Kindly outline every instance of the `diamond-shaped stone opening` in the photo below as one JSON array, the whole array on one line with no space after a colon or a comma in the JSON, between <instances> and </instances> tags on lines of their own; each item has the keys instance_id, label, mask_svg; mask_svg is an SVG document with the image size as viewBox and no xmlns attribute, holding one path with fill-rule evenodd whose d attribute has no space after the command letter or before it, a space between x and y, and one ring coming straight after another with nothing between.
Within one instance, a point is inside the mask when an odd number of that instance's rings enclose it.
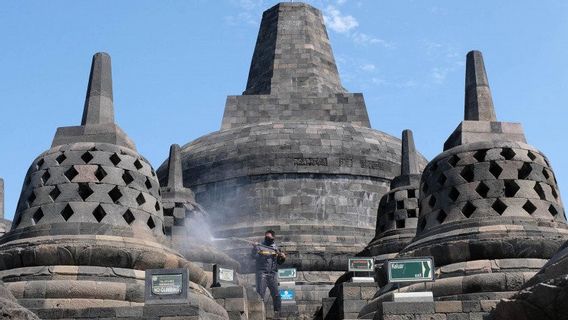
<instances>
[{"instance_id":1,"label":"diamond-shaped stone opening","mask_svg":"<svg viewBox=\"0 0 568 320\"><path fill-rule=\"evenodd\" d=\"M548 168L543 168L542 173L544 177L548 180L550 177L550 175L547 169Z\"/></svg>"},{"instance_id":2,"label":"diamond-shaped stone opening","mask_svg":"<svg viewBox=\"0 0 568 320\"><path fill-rule=\"evenodd\" d=\"M125 170L122 176L122 178L126 185L129 185L134 179L130 173L128 172L130 171Z\"/></svg>"},{"instance_id":3,"label":"diamond-shaped stone opening","mask_svg":"<svg viewBox=\"0 0 568 320\"><path fill-rule=\"evenodd\" d=\"M53 201L55 201L61 193L61 192L57 186L56 186L50 191L49 195Z\"/></svg>"},{"instance_id":4,"label":"diamond-shaped stone opening","mask_svg":"<svg viewBox=\"0 0 568 320\"><path fill-rule=\"evenodd\" d=\"M390 219L391 221L394 220L394 212L390 211L392 212L389 212L387 216L389 221Z\"/></svg>"},{"instance_id":5,"label":"diamond-shaped stone opening","mask_svg":"<svg viewBox=\"0 0 568 320\"><path fill-rule=\"evenodd\" d=\"M552 205L550 205L548 209L548 210L551 214L552 216L556 216L558 214L558 210Z\"/></svg>"},{"instance_id":6,"label":"diamond-shaped stone opening","mask_svg":"<svg viewBox=\"0 0 568 320\"><path fill-rule=\"evenodd\" d=\"M149 217L147 221L147 224L150 229L154 229L156 226L153 219L151 218L153 217Z\"/></svg>"},{"instance_id":7,"label":"diamond-shaped stone opening","mask_svg":"<svg viewBox=\"0 0 568 320\"><path fill-rule=\"evenodd\" d=\"M538 208L529 200L527 200L523 206L522 208L528 213L532 215L536 210Z\"/></svg>"},{"instance_id":8,"label":"diamond-shaped stone opening","mask_svg":"<svg viewBox=\"0 0 568 320\"><path fill-rule=\"evenodd\" d=\"M512 160L515 156L516 154L513 149L509 148L503 148L500 154L504 157L505 160Z\"/></svg>"},{"instance_id":9,"label":"diamond-shaped stone opening","mask_svg":"<svg viewBox=\"0 0 568 320\"><path fill-rule=\"evenodd\" d=\"M533 188L534 190L538 195L541 200L546 200L546 195L544 189L543 189L541 184L537 182Z\"/></svg>"},{"instance_id":10,"label":"diamond-shaped stone opening","mask_svg":"<svg viewBox=\"0 0 568 320\"><path fill-rule=\"evenodd\" d=\"M447 179L444 173L441 173L437 180L438 184L441 186L443 186L447 180Z\"/></svg>"},{"instance_id":11,"label":"diamond-shaped stone opening","mask_svg":"<svg viewBox=\"0 0 568 320\"><path fill-rule=\"evenodd\" d=\"M417 216L417 209L409 209L408 208L407 213L408 218L416 218Z\"/></svg>"},{"instance_id":12,"label":"diamond-shaped stone opening","mask_svg":"<svg viewBox=\"0 0 568 320\"><path fill-rule=\"evenodd\" d=\"M124 220L125 220L128 225L130 225L135 221L135 217L131 211L129 210L131 209L127 209L125 213L122 216Z\"/></svg>"},{"instance_id":13,"label":"diamond-shaped stone opening","mask_svg":"<svg viewBox=\"0 0 568 320\"><path fill-rule=\"evenodd\" d=\"M78 193L82 200L84 201L95 192L91 189L91 188L88 183L79 183L78 186Z\"/></svg>"},{"instance_id":14,"label":"diamond-shaped stone opening","mask_svg":"<svg viewBox=\"0 0 568 320\"><path fill-rule=\"evenodd\" d=\"M64 209L60 213L62 217L63 217L65 221L68 221L70 217L75 213L69 204L67 204Z\"/></svg>"},{"instance_id":15,"label":"diamond-shaped stone opening","mask_svg":"<svg viewBox=\"0 0 568 320\"><path fill-rule=\"evenodd\" d=\"M38 208L34 213L32 217L32 221L34 225L38 223L44 216L44 214L41 208Z\"/></svg>"},{"instance_id":16,"label":"diamond-shaped stone opening","mask_svg":"<svg viewBox=\"0 0 568 320\"><path fill-rule=\"evenodd\" d=\"M133 165L137 168L136 169L140 170L143 166L141 162L137 159L136 159L133 164L135 164Z\"/></svg>"},{"instance_id":17,"label":"diamond-shaped stone opening","mask_svg":"<svg viewBox=\"0 0 568 320\"><path fill-rule=\"evenodd\" d=\"M155 210L158 211L160 210L160 206L158 201L156 201L155 206Z\"/></svg>"},{"instance_id":18,"label":"diamond-shaped stone opening","mask_svg":"<svg viewBox=\"0 0 568 320\"><path fill-rule=\"evenodd\" d=\"M422 218L422 219L419 224L419 227L422 232L426 227L427 225L427 222L425 218Z\"/></svg>"},{"instance_id":19,"label":"diamond-shaped stone opening","mask_svg":"<svg viewBox=\"0 0 568 320\"><path fill-rule=\"evenodd\" d=\"M146 201L146 200L143 194L141 192L136 198L136 200L138 204L139 205L143 205Z\"/></svg>"},{"instance_id":20,"label":"diamond-shaped stone opening","mask_svg":"<svg viewBox=\"0 0 568 320\"><path fill-rule=\"evenodd\" d=\"M452 187L448 195L451 200L455 202L458 198L460 194L458 190L454 187Z\"/></svg>"},{"instance_id":21,"label":"diamond-shaped stone opening","mask_svg":"<svg viewBox=\"0 0 568 320\"><path fill-rule=\"evenodd\" d=\"M100 205L98 205L93 211L93 213L92 213L96 220L100 223L107 214L103 207Z\"/></svg>"},{"instance_id":22,"label":"diamond-shaped stone opening","mask_svg":"<svg viewBox=\"0 0 568 320\"><path fill-rule=\"evenodd\" d=\"M95 157L88 151L86 152L81 155L81 159L87 164Z\"/></svg>"},{"instance_id":23,"label":"diamond-shaped stone opening","mask_svg":"<svg viewBox=\"0 0 568 320\"><path fill-rule=\"evenodd\" d=\"M48 170L45 170L41 177L42 183L45 185L49 179L50 178L50 174Z\"/></svg>"},{"instance_id":24,"label":"diamond-shaped stone opening","mask_svg":"<svg viewBox=\"0 0 568 320\"><path fill-rule=\"evenodd\" d=\"M449 165L452 165L450 166L455 167L460 160L459 156L455 155L454 155L450 157L449 157L448 161L447 161Z\"/></svg>"},{"instance_id":25,"label":"diamond-shaped stone opening","mask_svg":"<svg viewBox=\"0 0 568 320\"><path fill-rule=\"evenodd\" d=\"M436 162L434 162L431 167L431 170L432 172L437 171L438 167L438 163Z\"/></svg>"},{"instance_id":26,"label":"diamond-shaped stone opening","mask_svg":"<svg viewBox=\"0 0 568 320\"><path fill-rule=\"evenodd\" d=\"M107 172L101 167L103 166L98 166L95 172L95 177L100 181L101 181L107 176Z\"/></svg>"},{"instance_id":27,"label":"diamond-shaped stone opening","mask_svg":"<svg viewBox=\"0 0 568 320\"><path fill-rule=\"evenodd\" d=\"M396 220L396 228L399 229L405 228L405 219L400 219L402 220Z\"/></svg>"},{"instance_id":28,"label":"diamond-shaped stone opening","mask_svg":"<svg viewBox=\"0 0 568 320\"><path fill-rule=\"evenodd\" d=\"M518 178L520 179L524 179L528 177L531 173L532 171L532 167L530 163L525 162L522 167L518 170Z\"/></svg>"},{"instance_id":29,"label":"diamond-shaped stone opening","mask_svg":"<svg viewBox=\"0 0 568 320\"><path fill-rule=\"evenodd\" d=\"M505 180L504 183L504 192L506 197L514 197L516 194L520 189L519 185L513 180Z\"/></svg>"},{"instance_id":30,"label":"diamond-shaped stone opening","mask_svg":"<svg viewBox=\"0 0 568 320\"><path fill-rule=\"evenodd\" d=\"M42 158L38 160L36 164L36 170L38 170L42 167L45 162L44 158Z\"/></svg>"},{"instance_id":31,"label":"diamond-shaped stone opening","mask_svg":"<svg viewBox=\"0 0 568 320\"><path fill-rule=\"evenodd\" d=\"M463 215L467 218L471 217L472 214L476 211L476 207L470 202L468 201L461 210Z\"/></svg>"},{"instance_id":32,"label":"diamond-shaped stone opening","mask_svg":"<svg viewBox=\"0 0 568 320\"><path fill-rule=\"evenodd\" d=\"M73 167L75 166L71 166L69 169L64 172L64 174L69 181L71 181L78 175L78 171Z\"/></svg>"},{"instance_id":33,"label":"diamond-shaped stone opening","mask_svg":"<svg viewBox=\"0 0 568 320\"><path fill-rule=\"evenodd\" d=\"M151 189L152 188L152 184L149 178L147 176L146 178L145 185L147 189Z\"/></svg>"},{"instance_id":34,"label":"diamond-shaped stone opening","mask_svg":"<svg viewBox=\"0 0 568 320\"><path fill-rule=\"evenodd\" d=\"M416 198L416 190L414 189L408 189L407 192L407 197L410 198Z\"/></svg>"},{"instance_id":35,"label":"diamond-shaped stone opening","mask_svg":"<svg viewBox=\"0 0 568 320\"><path fill-rule=\"evenodd\" d=\"M473 167L472 169L471 165L467 165L461 170L460 174L467 182L471 182L474 180L474 176Z\"/></svg>"},{"instance_id":36,"label":"diamond-shaped stone opening","mask_svg":"<svg viewBox=\"0 0 568 320\"><path fill-rule=\"evenodd\" d=\"M399 209L403 209L404 207L404 201L402 200L398 200L400 201L396 201L396 208Z\"/></svg>"},{"instance_id":37,"label":"diamond-shaped stone opening","mask_svg":"<svg viewBox=\"0 0 568 320\"><path fill-rule=\"evenodd\" d=\"M163 208L163 212L164 216L173 216L173 214L174 208Z\"/></svg>"},{"instance_id":38,"label":"diamond-shaped stone opening","mask_svg":"<svg viewBox=\"0 0 568 320\"><path fill-rule=\"evenodd\" d=\"M155 171L153 170L155 169L151 169L151 173L154 178L156 175Z\"/></svg>"},{"instance_id":39,"label":"diamond-shaped stone opening","mask_svg":"<svg viewBox=\"0 0 568 320\"><path fill-rule=\"evenodd\" d=\"M436 217L436 219L441 225L444 222L447 217L447 215L444 210L439 210L439 211Z\"/></svg>"},{"instance_id":40,"label":"diamond-shaped stone opening","mask_svg":"<svg viewBox=\"0 0 568 320\"><path fill-rule=\"evenodd\" d=\"M118 186L116 186L108 192L109 197L111 198L114 203L118 203L117 202L123 195Z\"/></svg>"},{"instance_id":41,"label":"diamond-shaped stone opening","mask_svg":"<svg viewBox=\"0 0 568 320\"><path fill-rule=\"evenodd\" d=\"M501 174L503 170L496 162L492 161L490 163L489 172L496 178L498 178L500 174Z\"/></svg>"},{"instance_id":42,"label":"diamond-shaped stone opening","mask_svg":"<svg viewBox=\"0 0 568 320\"><path fill-rule=\"evenodd\" d=\"M487 151L487 149L483 149L475 152L473 156L478 162L483 162L485 159Z\"/></svg>"},{"instance_id":43,"label":"diamond-shaped stone opening","mask_svg":"<svg viewBox=\"0 0 568 320\"><path fill-rule=\"evenodd\" d=\"M436 202L437 199L436 199L434 195L431 195L429 200L428 203L431 208L435 206Z\"/></svg>"},{"instance_id":44,"label":"diamond-shaped stone opening","mask_svg":"<svg viewBox=\"0 0 568 320\"><path fill-rule=\"evenodd\" d=\"M475 190L482 198L486 198L490 189L482 180L478 185Z\"/></svg>"},{"instance_id":45,"label":"diamond-shaped stone opening","mask_svg":"<svg viewBox=\"0 0 568 320\"><path fill-rule=\"evenodd\" d=\"M553 186L551 186L551 192L553 196L557 201L558 198L558 194L555 187Z\"/></svg>"},{"instance_id":46,"label":"diamond-shaped stone opening","mask_svg":"<svg viewBox=\"0 0 568 320\"><path fill-rule=\"evenodd\" d=\"M533 152L529 151L528 150L527 155L533 162L536 159L537 157Z\"/></svg>"},{"instance_id":47,"label":"diamond-shaped stone opening","mask_svg":"<svg viewBox=\"0 0 568 320\"><path fill-rule=\"evenodd\" d=\"M117 165L121 162L121 158L120 157L117 153L113 153L109 158L109 159L113 165Z\"/></svg>"},{"instance_id":48,"label":"diamond-shaped stone opening","mask_svg":"<svg viewBox=\"0 0 568 320\"><path fill-rule=\"evenodd\" d=\"M61 154L55 159L58 164L62 164L67 158L63 153Z\"/></svg>"},{"instance_id":49,"label":"diamond-shaped stone opening","mask_svg":"<svg viewBox=\"0 0 568 320\"><path fill-rule=\"evenodd\" d=\"M35 191L32 191L30 195L28 197L27 201L29 206L31 206L34 201L36 198Z\"/></svg>"},{"instance_id":50,"label":"diamond-shaped stone opening","mask_svg":"<svg viewBox=\"0 0 568 320\"><path fill-rule=\"evenodd\" d=\"M505 211L507 209L507 205L499 199L497 199L492 205L493 210L494 210L500 215L502 215Z\"/></svg>"}]
</instances>

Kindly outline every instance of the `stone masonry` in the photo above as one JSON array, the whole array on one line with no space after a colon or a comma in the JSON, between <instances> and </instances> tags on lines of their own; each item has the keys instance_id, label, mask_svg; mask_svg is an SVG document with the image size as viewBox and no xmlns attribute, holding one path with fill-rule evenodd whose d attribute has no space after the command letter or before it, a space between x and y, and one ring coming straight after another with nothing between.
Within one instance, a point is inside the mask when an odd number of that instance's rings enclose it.
<instances>
[{"instance_id":1,"label":"stone masonry","mask_svg":"<svg viewBox=\"0 0 568 320\"><path fill-rule=\"evenodd\" d=\"M445 143L445 151L430 161L424 170L420 185L420 212L416 237L399 255L405 257L433 256L436 268L436 281L404 286L400 291L432 291L436 300L455 300L466 301L497 300L510 297L517 291L537 272L568 238L568 228L555 177L548 160L541 152L526 143L521 125L495 121L481 52L473 51L467 54L465 119ZM360 316L366 318L392 295L392 286L381 287L374 300L361 311ZM378 312L374 319L381 319Z\"/></svg>"},{"instance_id":2,"label":"stone masonry","mask_svg":"<svg viewBox=\"0 0 568 320\"><path fill-rule=\"evenodd\" d=\"M119 308L137 319L144 304L144 269L187 267L190 271L192 302L187 308L201 319L228 319L226 312L203 287L207 285L207 277L202 270L162 243L165 239L160 187L155 173L148 161L138 154L133 143L115 123L113 113L110 56L105 53L96 53L93 59L82 122L81 126L58 128L51 149L41 154L33 161L26 176L11 231L0 239L0 278L20 303L44 319L79 318L95 318L118 314ZM102 309L94 314L89 308Z\"/></svg>"}]
</instances>

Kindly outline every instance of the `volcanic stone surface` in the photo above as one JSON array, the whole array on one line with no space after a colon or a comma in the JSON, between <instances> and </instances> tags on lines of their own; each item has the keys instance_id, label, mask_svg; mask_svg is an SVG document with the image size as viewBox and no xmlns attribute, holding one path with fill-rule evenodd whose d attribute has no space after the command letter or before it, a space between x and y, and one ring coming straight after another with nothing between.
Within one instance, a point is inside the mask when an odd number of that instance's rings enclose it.
<instances>
[{"instance_id":1,"label":"volcanic stone surface","mask_svg":"<svg viewBox=\"0 0 568 320\"><path fill-rule=\"evenodd\" d=\"M520 124L495 121L493 106L481 53L475 50L467 54L466 82L465 119L443 145L445 151L430 161L424 170L420 183L419 214L416 237L399 255L407 257L433 256L436 268L436 281L404 286L400 291L420 291L431 290L437 300L497 300L510 297L516 292L551 258L568 237L566 218L553 171L547 158L538 150L527 144ZM370 317L376 310L379 302L391 298L393 286L389 284L380 289L374 301L363 308L359 316Z\"/></svg>"},{"instance_id":2,"label":"volcanic stone surface","mask_svg":"<svg viewBox=\"0 0 568 320\"><path fill-rule=\"evenodd\" d=\"M175 144L170 147L170 151L168 161L168 174L161 188L165 231L166 235L171 242L171 246L178 251L187 259L198 264L207 271L212 271L212 265L217 264L223 267L229 267L238 271L239 267L238 262L233 259L216 247L214 246L213 235L210 229L209 220L209 215L204 208L195 201L194 194L190 189L183 186L183 178L181 165L180 146Z\"/></svg>"},{"instance_id":3,"label":"volcanic stone surface","mask_svg":"<svg viewBox=\"0 0 568 320\"><path fill-rule=\"evenodd\" d=\"M106 308L141 307L144 300L144 269L188 267L191 281L196 283L192 293L200 299L196 310L227 318L226 312L218 306L200 285L207 286L207 277L201 269L181 257L177 252L162 244L165 239L159 181L149 162L138 154L133 143L114 122L112 95L110 56L105 53L96 53L93 59L83 118L82 126L58 128L51 148L37 157L27 172L11 231L0 239L0 278L24 307L28 307L43 318L62 318L66 311L102 307Z\"/></svg>"},{"instance_id":4,"label":"volcanic stone surface","mask_svg":"<svg viewBox=\"0 0 568 320\"><path fill-rule=\"evenodd\" d=\"M401 168L400 175L394 178L391 184L392 189L381 198L377 215L377 221L375 233L375 237L359 255L375 257L376 262L379 266L385 261L396 256L407 245L411 242L416 233L416 229L419 213L419 206L418 206L420 175L418 158L414 143L412 131L408 130L404 130L402 134L402 145Z\"/></svg>"},{"instance_id":5,"label":"volcanic stone surface","mask_svg":"<svg viewBox=\"0 0 568 320\"><path fill-rule=\"evenodd\" d=\"M400 140L371 128L362 94L345 92L341 84L320 11L306 4L298 3L280 3L264 13L252 61L246 91L240 96L228 96L221 130L202 137L182 147L184 185L192 189L198 202L210 213L213 231L217 237L226 239L227 252L241 263L244 272L252 272L252 261L249 257L250 245L233 238L243 238L258 241L266 229L274 229L280 242L289 254L287 264L303 270L344 271L348 257L354 255L373 238L376 221L376 212L380 197L389 190L391 180L400 173ZM157 171L162 179L166 173L165 164ZM420 166L426 161L418 155Z\"/></svg>"}]
</instances>

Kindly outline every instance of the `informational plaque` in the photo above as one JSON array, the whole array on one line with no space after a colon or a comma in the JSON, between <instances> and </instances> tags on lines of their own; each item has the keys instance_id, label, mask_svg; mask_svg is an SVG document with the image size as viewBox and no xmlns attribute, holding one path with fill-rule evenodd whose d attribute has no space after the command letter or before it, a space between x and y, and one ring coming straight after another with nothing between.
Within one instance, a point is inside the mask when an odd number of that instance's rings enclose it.
<instances>
[{"instance_id":1,"label":"informational plaque","mask_svg":"<svg viewBox=\"0 0 568 320\"><path fill-rule=\"evenodd\" d=\"M373 272L374 270L374 259L372 258L349 258L348 263L348 271L355 272Z\"/></svg>"},{"instance_id":2,"label":"informational plaque","mask_svg":"<svg viewBox=\"0 0 568 320\"><path fill-rule=\"evenodd\" d=\"M177 274L158 274L152 275L151 280L151 288L152 294L157 295L177 295L181 294L183 287L183 274L179 273Z\"/></svg>"},{"instance_id":3,"label":"informational plaque","mask_svg":"<svg viewBox=\"0 0 568 320\"><path fill-rule=\"evenodd\" d=\"M214 264L213 267L213 280L212 287L223 287L234 286L238 284L237 274L236 274L235 270L230 268L222 267L220 265Z\"/></svg>"},{"instance_id":4,"label":"informational plaque","mask_svg":"<svg viewBox=\"0 0 568 320\"><path fill-rule=\"evenodd\" d=\"M290 280L296 279L297 275L297 269L295 268L283 268L278 270L278 278L281 280L292 281Z\"/></svg>"},{"instance_id":5,"label":"informational plaque","mask_svg":"<svg viewBox=\"0 0 568 320\"><path fill-rule=\"evenodd\" d=\"M233 282L234 280L234 270L225 268L219 268L219 279L220 281Z\"/></svg>"},{"instance_id":6,"label":"informational plaque","mask_svg":"<svg viewBox=\"0 0 568 320\"><path fill-rule=\"evenodd\" d=\"M184 304L188 302L189 273L188 269L182 268L176 269L148 269L145 271L146 275L145 288L145 304Z\"/></svg>"}]
</instances>

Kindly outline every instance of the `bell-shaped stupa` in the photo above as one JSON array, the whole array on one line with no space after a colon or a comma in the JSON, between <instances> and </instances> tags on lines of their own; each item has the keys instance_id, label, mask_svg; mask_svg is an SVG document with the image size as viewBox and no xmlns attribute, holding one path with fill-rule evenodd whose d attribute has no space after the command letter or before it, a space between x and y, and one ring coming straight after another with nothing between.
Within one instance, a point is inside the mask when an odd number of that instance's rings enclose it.
<instances>
[{"instance_id":1,"label":"bell-shaped stupa","mask_svg":"<svg viewBox=\"0 0 568 320\"><path fill-rule=\"evenodd\" d=\"M150 163L137 152L133 143L114 121L110 55L98 52L93 58L82 122L80 126L58 128L51 147L35 159L27 172L11 231L0 239L0 278L23 306L28 308L43 318L71 318L85 316L91 308L107 308L106 314L114 308L132 307L141 313L144 300L144 269L189 268L191 282L190 286L196 308L202 313L227 318L226 311L216 303L203 287L207 285L207 277L202 270L162 243L165 239L159 182Z\"/></svg>"},{"instance_id":2,"label":"bell-shaped stupa","mask_svg":"<svg viewBox=\"0 0 568 320\"><path fill-rule=\"evenodd\" d=\"M496 300L509 297L519 290L553 255L568 238L568 228L554 173L547 158L538 150L527 143L520 123L497 122L482 56L479 51L471 51L467 55L465 89L465 118L445 142L444 151L429 162L422 175L420 186L420 209L416 237L399 255L405 257L433 256L436 269L436 281L405 286L400 291L432 291L436 300ZM381 302L388 298L394 288L388 284L378 292L376 298L360 312L360 316L367 316L378 309Z\"/></svg>"}]
</instances>

